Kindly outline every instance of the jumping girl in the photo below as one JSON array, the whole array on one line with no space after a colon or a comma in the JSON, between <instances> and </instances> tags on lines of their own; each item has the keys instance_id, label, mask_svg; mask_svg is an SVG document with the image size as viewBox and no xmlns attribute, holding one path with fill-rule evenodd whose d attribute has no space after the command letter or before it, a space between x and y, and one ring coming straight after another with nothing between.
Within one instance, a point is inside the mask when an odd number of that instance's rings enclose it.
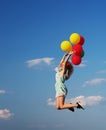
<instances>
[{"instance_id":1,"label":"jumping girl","mask_svg":"<svg viewBox=\"0 0 106 130\"><path fill-rule=\"evenodd\" d=\"M67 94L68 91L64 83L67 79L68 80L73 72L73 68L72 64L68 61L70 56L74 53L72 52L69 53L64 55L60 62L59 66L55 68L56 74L56 81L55 85L56 95L56 108L59 110L64 109L68 109L72 111L73 112L74 112L74 108L84 109L78 102L75 104L70 104L72 103L66 104L65 103L65 98Z\"/></svg>"}]
</instances>

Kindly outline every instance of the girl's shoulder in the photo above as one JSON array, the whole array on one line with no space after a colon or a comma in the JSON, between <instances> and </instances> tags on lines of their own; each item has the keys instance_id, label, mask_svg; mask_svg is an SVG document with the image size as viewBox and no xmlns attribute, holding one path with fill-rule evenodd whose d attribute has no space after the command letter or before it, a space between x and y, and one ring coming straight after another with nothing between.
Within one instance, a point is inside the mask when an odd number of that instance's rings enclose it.
<instances>
[{"instance_id":1,"label":"girl's shoulder","mask_svg":"<svg viewBox=\"0 0 106 130\"><path fill-rule=\"evenodd\" d=\"M63 69L59 67L55 67L54 71L55 70L57 72L61 72Z\"/></svg>"},{"instance_id":2,"label":"girl's shoulder","mask_svg":"<svg viewBox=\"0 0 106 130\"><path fill-rule=\"evenodd\" d=\"M55 70L57 72L59 72L59 67L55 67L54 71Z\"/></svg>"}]
</instances>

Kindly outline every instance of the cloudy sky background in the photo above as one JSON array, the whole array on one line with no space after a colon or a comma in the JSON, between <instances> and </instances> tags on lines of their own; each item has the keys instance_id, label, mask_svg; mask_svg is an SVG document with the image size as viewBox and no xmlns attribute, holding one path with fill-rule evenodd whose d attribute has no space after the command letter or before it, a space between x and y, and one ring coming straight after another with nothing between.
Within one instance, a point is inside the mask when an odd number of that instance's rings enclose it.
<instances>
[{"instance_id":1,"label":"cloudy sky background","mask_svg":"<svg viewBox=\"0 0 106 130\"><path fill-rule=\"evenodd\" d=\"M68 130L72 129L77 130L77 129L82 130L106 130L105 120L106 120L106 51L105 52L106 46L106 13L105 0L98 1L94 0L85 1L85 0L78 1L66 0L20 0L1 0L0 3L0 61L0 130L5 130ZM58 65L59 61L64 53L60 48L61 41L65 40L69 40L69 35L75 32L81 34L85 39L85 43L83 47L85 52L85 55L82 62L79 66L74 66L74 72L72 76L66 83L68 90L68 94L65 102L72 102L74 103L80 100L80 102L85 106L85 111L75 109L75 114L67 110L57 111L55 108L55 90L54 86L55 82L55 73L54 68Z\"/></svg>"}]
</instances>

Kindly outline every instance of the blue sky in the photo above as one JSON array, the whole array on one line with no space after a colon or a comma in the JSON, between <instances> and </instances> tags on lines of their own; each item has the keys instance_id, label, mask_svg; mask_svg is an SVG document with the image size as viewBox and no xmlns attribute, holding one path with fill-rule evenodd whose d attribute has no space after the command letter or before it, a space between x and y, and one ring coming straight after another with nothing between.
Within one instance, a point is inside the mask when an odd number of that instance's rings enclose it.
<instances>
[{"instance_id":1,"label":"blue sky","mask_svg":"<svg viewBox=\"0 0 106 130\"><path fill-rule=\"evenodd\" d=\"M5 130L68 130L72 129L77 130L77 129L82 130L106 130L105 119L106 121L106 86L105 88L106 82L106 50L106 40L105 36L106 26L106 13L105 0L91 0L87 1L83 0L78 1L66 0L0 0L0 129ZM55 90L54 86L55 82L55 76L54 67L58 65L59 61L64 53L60 48L61 41L65 40L69 40L69 35L75 32L80 34L85 37L85 42L84 46L85 55L82 62L79 66L74 66L74 72L71 78L66 83L68 90L68 94L65 102L75 102L79 99L85 107L85 111L75 109L75 114L67 110L57 111L55 108Z\"/></svg>"}]
</instances>

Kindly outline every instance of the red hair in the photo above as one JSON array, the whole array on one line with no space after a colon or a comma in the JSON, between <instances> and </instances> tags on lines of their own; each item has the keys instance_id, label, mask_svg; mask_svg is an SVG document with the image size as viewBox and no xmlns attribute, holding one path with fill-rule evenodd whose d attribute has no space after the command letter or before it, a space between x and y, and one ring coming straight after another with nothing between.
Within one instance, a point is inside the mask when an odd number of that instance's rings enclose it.
<instances>
[{"instance_id":1,"label":"red hair","mask_svg":"<svg viewBox=\"0 0 106 130\"><path fill-rule=\"evenodd\" d=\"M74 70L73 65L68 61L67 60L66 66L66 70L65 75L66 73L66 80L69 79L69 78L73 72Z\"/></svg>"}]
</instances>

